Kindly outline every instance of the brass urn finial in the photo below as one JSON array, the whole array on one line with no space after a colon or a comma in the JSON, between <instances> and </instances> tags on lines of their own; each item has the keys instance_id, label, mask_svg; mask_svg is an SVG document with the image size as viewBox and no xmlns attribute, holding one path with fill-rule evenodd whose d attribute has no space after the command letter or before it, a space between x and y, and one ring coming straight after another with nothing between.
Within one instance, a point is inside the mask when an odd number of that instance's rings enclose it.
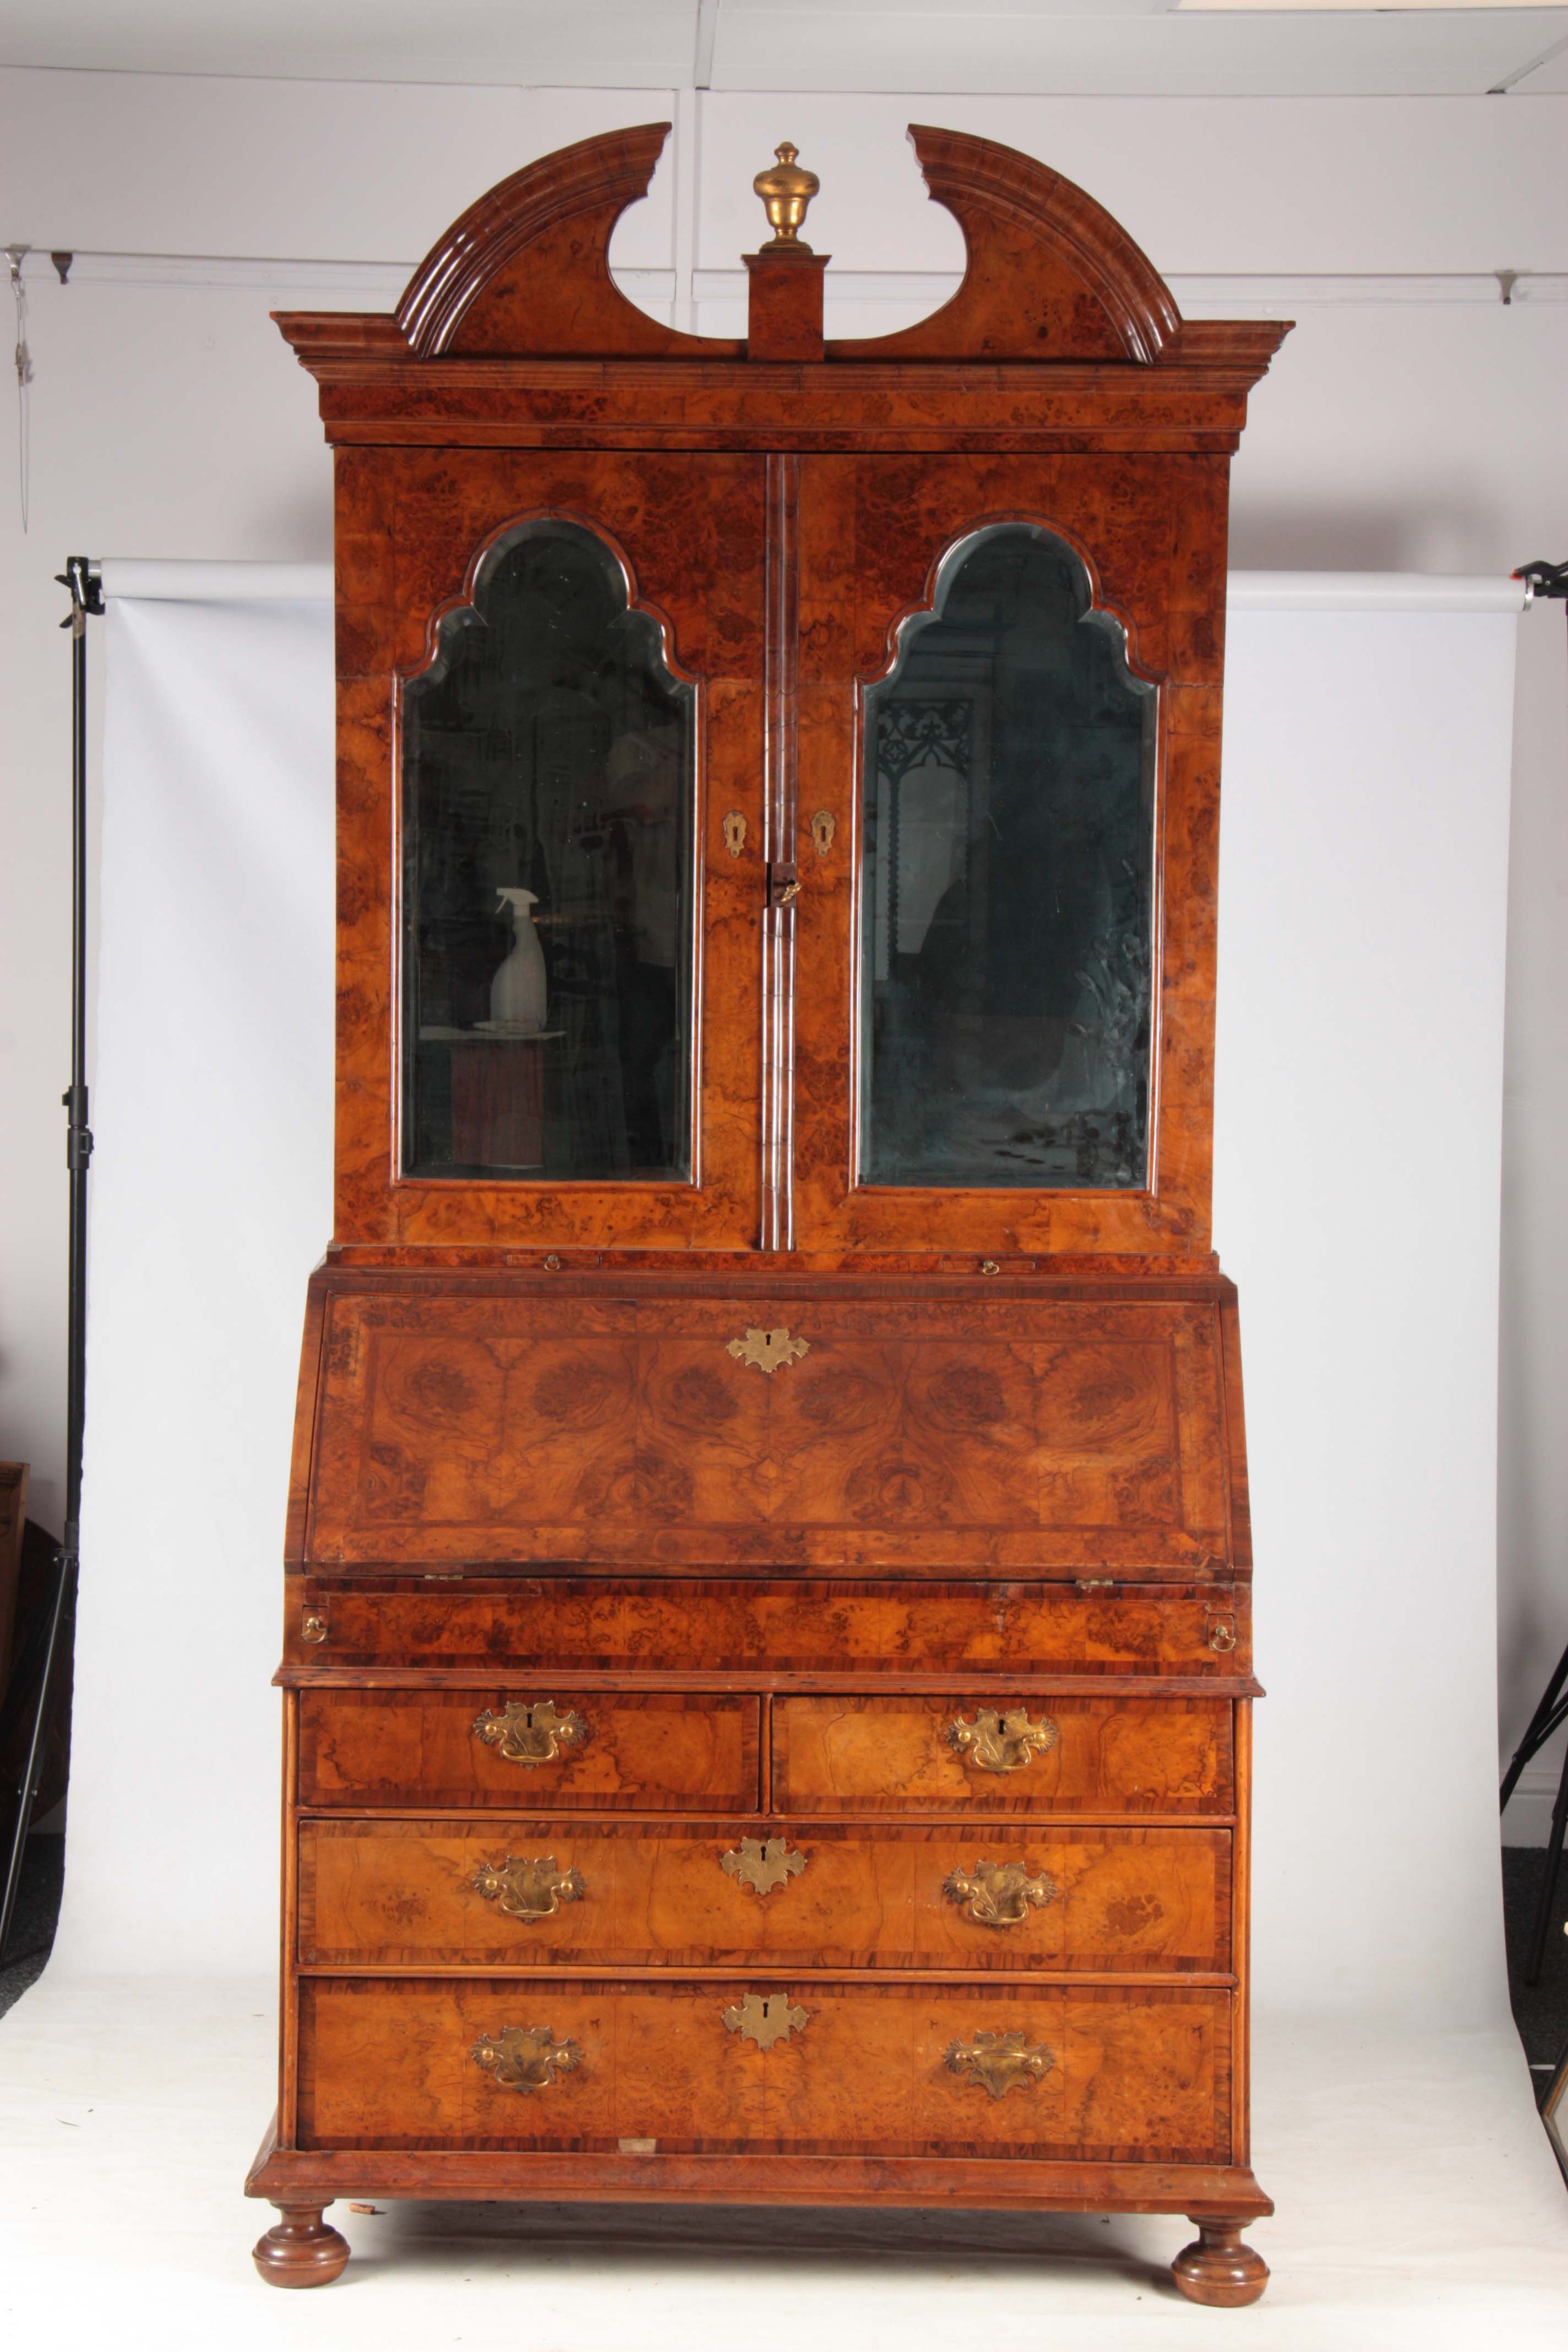
<instances>
[{"instance_id":1,"label":"brass urn finial","mask_svg":"<svg viewBox=\"0 0 1568 2352\"><path fill-rule=\"evenodd\" d=\"M753 187L763 205L770 225L775 232L761 250L788 249L805 253L812 250L798 235L809 204L820 189L820 181L816 173L796 166L797 148L787 140L775 148L776 164L755 176Z\"/></svg>"}]
</instances>

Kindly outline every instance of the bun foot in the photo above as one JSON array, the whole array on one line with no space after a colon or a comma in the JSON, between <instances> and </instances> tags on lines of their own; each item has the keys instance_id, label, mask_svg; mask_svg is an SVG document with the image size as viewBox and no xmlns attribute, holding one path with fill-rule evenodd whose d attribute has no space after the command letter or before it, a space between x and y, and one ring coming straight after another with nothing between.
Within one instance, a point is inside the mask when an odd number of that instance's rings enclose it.
<instances>
[{"instance_id":1,"label":"bun foot","mask_svg":"<svg viewBox=\"0 0 1568 2352\"><path fill-rule=\"evenodd\" d=\"M1241 2240L1243 2219L1194 2215L1200 2238L1184 2249L1172 2263L1172 2273L1176 2286L1188 2299L1205 2305L1235 2307L1251 2304L1261 2296L1269 2276L1268 2267L1259 2255Z\"/></svg>"},{"instance_id":2,"label":"bun foot","mask_svg":"<svg viewBox=\"0 0 1568 2352\"><path fill-rule=\"evenodd\" d=\"M331 2283L340 2275L349 2258L350 2247L341 2233L322 2221L323 2206L279 2205L281 2221L263 2235L253 2250L253 2258L261 2278L279 2287L310 2287Z\"/></svg>"}]
</instances>

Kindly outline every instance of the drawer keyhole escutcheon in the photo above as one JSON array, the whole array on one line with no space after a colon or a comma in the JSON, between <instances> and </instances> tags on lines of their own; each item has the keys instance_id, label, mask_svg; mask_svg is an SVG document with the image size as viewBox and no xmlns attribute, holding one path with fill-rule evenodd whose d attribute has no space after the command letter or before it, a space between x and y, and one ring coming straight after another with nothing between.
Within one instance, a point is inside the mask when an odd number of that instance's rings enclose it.
<instances>
[{"instance_id":1,"label":"drawer keyhole escutcheon","mask_svg":"<svg viewBox=\"0 0 1568 2352\"><path fill-rule=\"evenodd\" d=\"M582 1900L587 1889L575 1867L558 1872L554 1855L530 1858L508 1856L499 1863L480 1864L470 1883L477 1892L509 1916L525 1921L535 1921L554 1914L563 1905Z\"/></svg>"},{"instance_id":2,"label":"drawer keyhole escutcheon","mask_svg":"<svg viewBox=\"0 0 1568 2352\"><path fill-rule=\"evenodd\" d=\"M826 858L831 850L836 834L836 821L832 812L820 808L810 819L810 831L813 845L819 858Z\"/></svg>"},{"instance_id":3,"label":"drawer keyhole escutcheon","mask_svg":"<svg viewBox=\"0 0 1568 2352\"><path fill-rule=\"evenodd\" d=\"M809 2012L791 2003L789 1995L776 1992L764 1995L748 1992L739 2004L730 2006L722 2013L722 2022L727 2030L756 2043L764 2052L778 2041L787 2039L793 2033L803 2033L807 2024Z\"/></svg>"},{"instance_id":4,"label":"drawer keyhole escutcheon","mask_svg":"<svg viewBox=\"0 0 1568 2352\"><path fill-rule=\"evenodd\" d=\"M802 1358L809 1351L810 1343L802 1337L792 1337L786 1327L770 1330L750 1326L743 1335L727 1343L727 1352L739 1362L755 1367L770 1376L778 1369Z\"/></svg>"},{"instance_id":5,"label":"drawer keyhole escutcheon","mask_svg":"<svg viewBox=\"0 0 1568 2352\"><path fill-rule=\"evenodd\" d=\"M589 1727L574 1710L559 1711L553 1702L508 1702L500 1716L487 1710L474 1719L473 1735L495 1748L503 1760L531 1768L555 1759L587 1742Z\"/></svg>"},{"instance_id":6,"label":"drawer keyhole escutcheon","mask_svg":"<svg viewBox=\"0 0 1568 2352\"><path fill-rule=\"evenodd\" d=\"M583 2056L579 2046L570 2040L558 2042L550 2027L507 2027L496 2035L481 2035L470 2053L475 2062L492 2074L499 2086L530 2095L555 2084L558 2074L576 2069Z\"/></svg>"},{"instance_id":7,"label":"drawer keyhole escutcheon","mask_svg":"<svg viewBox=\"0 0 1568 2352\"><path fill-rule=\"evenodd\" d=\"M964 1761L994 1773L1022 1769L1056 1745L1059 1734L1055 1721L1045 1716L1037 1725L1030 1722L1026 1706L1002 1712L989 1708L978 1708L973 1724L966 1723L961 1716L950 1725L947 1735L952 1747Z\"/></svg>"},{"instance_id":8,"label":"drawer keyhole escutcheon","mask_svg":"<svg viewBox=\"0 0 1568 2352\"><path fill-rule=\"evenodd\" d=\"M750 1887L761 1898L804 1871L808 1858L803 1852L790 1849L786 1839L778 1836L763 1841L745 1836L738 1847L720 1856L720 1868L742 1885Z\"/></svg>"},{"instance_id":9,"label":"drawer keyhole escutcheon","mask_svg":"<svg viewBox=\"0 0 1568 2352\"><path fill-rule=\"evenodd\" d=\"M722 831L725 846L731 858L739 857L744 846L748 828L745 815L739 811L731 810L726 814L722 821Z\"/></svg>"},{"instance_id":10,"label":"drawer keyhole escutcheon","mask_svg":"<svg viewBox=\"0 0 1568 2352\"><path fill-rule=\"evenodd\" d=\"M984 2086L994 2099L1002 2099L1011 2089L1037 2083L1051 2071L1056 2063L1055 2053L1043 2044L1028 2048L1025 2031L978 2032L970 2042L956 2039L943 2054L949 2070Z\"/></svg>"},{"instance_id":11,"label":"drawer keyhole escutcheon","mask_svg":"<svg viewBox=\"0 0 1568 2352\"><path fill-rule=\"evenodd\" d=\"M968 1916L981 1926L999 1929L1026 1922L1030 1907L1045 1908L1058 1892L1054 1880L1043 1874L1031 1876L1026 1864L997 1864L981 1858L971 1874L954 1870L944 1882L943 1892L952 1901L965 1907Z\"/></svg>"}]
</instances>

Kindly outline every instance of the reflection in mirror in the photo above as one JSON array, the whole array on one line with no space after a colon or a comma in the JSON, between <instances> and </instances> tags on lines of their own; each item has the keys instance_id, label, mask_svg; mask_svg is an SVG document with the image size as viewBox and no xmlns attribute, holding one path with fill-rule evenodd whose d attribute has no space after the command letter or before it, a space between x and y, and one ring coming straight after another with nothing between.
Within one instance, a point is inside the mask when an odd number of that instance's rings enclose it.
<instances>
[{"instance_id":1,"label":"reflection in mirror","mask_svg":"<svg viewBox=\"0 0 1568 2352\"><path fill-rule=\"evenodd\" d=\"M554 517L521 523L486 554L469 603L440 620L436 659L405 688L402 709L405 852L404 1165L407 1174L493 1180L689 1179L693 936L694 688L668 668L656 619L629 606L626 575L612 550L585 527Z\"/></svg>"},{"instance_id":2,"label":"reflection in mirror","mask_svg":"<svg viewBox=\"0 0 1568 2352\"><path fill-rule=\"evenodd\" d=\"M1086 567L1066 543L1040 526L1007 523L979 529L952 550L940 570L934 609L903 624L893 670L864 695L865 849L859 1181L872 1184L1141 1189L1148 1180L1152 946L1152 894L1157 690L1131 674L1121 625L1093 606Z\"/></svg>"}]
</instances>

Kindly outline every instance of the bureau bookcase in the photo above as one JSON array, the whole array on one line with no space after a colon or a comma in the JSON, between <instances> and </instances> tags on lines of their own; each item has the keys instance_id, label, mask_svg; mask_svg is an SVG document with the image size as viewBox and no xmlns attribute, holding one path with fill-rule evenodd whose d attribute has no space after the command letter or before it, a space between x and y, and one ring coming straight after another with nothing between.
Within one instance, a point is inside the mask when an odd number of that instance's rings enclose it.
<instances>
[{"instance_id":1,"label":"bureau bookcase","mask_svg":"<svg viewBox=\"0 0 1568 2352\"><path fill-rule=\"evenodd\" d=\"M333 1239L309 1292L287 1538L280 2105L247 2186L280 2209L256 2263L279 2285L330 2281L349 2257L323 2209L353 2196L879 2205L1186 2214L1198 2228L1173 2271L1197 2302L1250 2302L1268 2273L1240 2231L1271 2209L1248 2163L1247 1943L1251 1565L1236 1298L1210 1248L1217 808L1228 464L1280 326L1184 320L1150 263L1093 200L1040 163L979 139L916 128L914 157L968 246L960 290L921 323L874 341L824 341L822 257L799 234L815 183L786 144L757 184L773 235L748 257L749 332L732 342L669 331L619 294L605 259L616 219L647 190L664 125L595 137L521 170L446 233L390 315L283 315L335 449L339 741L336 1192Z\"/></svg>"}]
</instances>

